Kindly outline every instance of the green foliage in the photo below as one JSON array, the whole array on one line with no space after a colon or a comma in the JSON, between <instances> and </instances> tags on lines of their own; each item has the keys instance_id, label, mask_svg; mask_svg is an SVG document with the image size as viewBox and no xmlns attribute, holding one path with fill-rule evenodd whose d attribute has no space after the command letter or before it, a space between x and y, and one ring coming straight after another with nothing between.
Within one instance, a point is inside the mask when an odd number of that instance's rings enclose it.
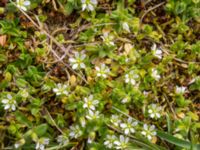
<instances>
[{"instance_id":1,"label":"green foliage","mask_svg":"<svg viewBox=\"0 0 200 150\"><path fill-rule=\"evenodd\" d=\"M200 79L199 75L200 67L199 15L200 0L170 0L160 6L159 1L141 1L129 0L125 1L65 0L21 0L19 1L0 2L0 6L5 6L0 14L0 72L0 132L2 136L0 140L0 148L5 149L31 149L44 150L63 149L113 150L118 149L125 150L140 149L155 150L178 149L200 149L199 144L200 140L199 131L200 127L198 111L199 101Z\"/></svg>"}]
</instances>

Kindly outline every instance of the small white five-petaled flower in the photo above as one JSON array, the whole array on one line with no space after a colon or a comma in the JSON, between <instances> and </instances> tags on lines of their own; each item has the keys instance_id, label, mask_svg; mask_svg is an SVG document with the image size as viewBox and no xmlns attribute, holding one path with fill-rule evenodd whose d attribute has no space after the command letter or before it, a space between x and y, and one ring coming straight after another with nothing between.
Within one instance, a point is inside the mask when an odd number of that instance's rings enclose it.
<instances>
[{"instance_id":1,"label":"small white five-petaled flower","mask_svg":"<svg viewBox=\"0 0 200 150\"><path fill-rule=\"evenodd\" d=\"M82 4L82 11L86 10L90 11L93 11L95 8L98 2L97 0L81 0Z\"/></svg>"},{"instance_id":2,"label":"small white five-petaled flower","mask_svg":"<svg viewBox=\"0 0 200 150\"><path fill-rule=\"evenodd\" d=\"M49 138L41 138L37 141L35 149L38 150L45 150L45 145L48 145L49 143Z\"/></svg>"},{"instance_id":3,"label":"small white five-petaled flower","mask_svg":"<svg viewBox=\"0 0 200 150\"><path fill-rule=\"evenodd\" d=\"M128 137L124 137L123 135L120 135L119 140L114 141L115 147L117 149L126 149L128 145L129 139Z\"/></svg>"},{"instance_id":4,"label":"small white five-petaled flower","mask_svg":"<svg viewBox=\"0 0 200 150\"><path fill-rule=\"evenodd\" d=\"M105 64L101 64L101 66L100 67L96 66L95 68L97 73L97 76L100 77L107 78L107 76L110 72L110 70Z\"/></svg>"},{"instance_id":5,"label":"small white five-petaled flower","mask_svg":"<svg viewBox=\"0 0 200 150\"><path fill-rule=\"evenodd\" d=\"M27 7L29 7L31 3L30 2L29 0L16 0L16 4L18 8L22 9L23 11L27 11Z\"/></svg>"},{"instance_id":6,"label":"small white five-petaled flower","mask_svg":"<svg viewBox=\"0 0 200 150\"><path fill-rule=\"evenodd\" d=\"M180 86L182 87L176 86L176 94L184 94L184 93L186 89L186 87L182 86Z\"/></svg>"},{"instance_id":7,"label":"small white five-petaled flower","mask_svg":"<svg viewBox=\"0 0 200 150\"><path fill-rule=\"evenodd\" d=\"M71 138L75 138L76 139L82 135L83 133L78 125L74 125L76 126L70 126L70 131L69 135Z\"/></svg>"},{"instance_id":8,"label":"small white five-petaled flower","mask_svg":"<svg viewBox=\"0 0 200 150\"><path fill-rule=\"evenodd\" d=\"M114 36L113 35L109 35L109 32L104 32L102 37L101 35L101 39L102 38L104 43L108 46L114 46L115 45L113 41L114 40Z\"/></svg>"},{"instance_id":9,"label":"small white five-petaled flower","mask_svg":"<svg viewBox=\"0 0 200 150\"><path fill-rule=\"evenodd\" d=\"M120 122L121 124L120 116L114 115L112 115L110 121L112 123L116 126L119 126Z\"/></svg>"},{"instance_id":10,"label":"small white five-petaled flower","mask_svg":"<svg viewBox=\"0 0 200 150\"><path fill-rule=\"evenodd\" d=\"M157 119L161 117L161 113L162 107L155 104L152 104L148 106L148 113L151 118L153 118Z\"/></svg>"},{"instance_id":11,"label":"small white five-petaled flower","mask_svg":"<svg viewBox=\"0 0 200 150\"><path fill-rule=\"evenodd\" d=\"M86 116L87 119L92 120L98 119L100 116L99 114L101 113L98 111L93 111L89 109L88 112L88 114Z\"/></svg>"},{"instance_id":12,"label":"small white five-petaled flower","mask_svg":"<svg viewBox=\"0 0 200 150\"><path fill-rule=\"evenodd\" d=\"M156 47L158 46L154 43L152 47L151 48L154 56L160 59L162 59L162 50Z\"/></svg>"},{"instance_id":13,"label":"small white five-petaled flower","mask_svg":"<svg viewBox=\"0 0 200 150\"><path fill-rule=\"evenodd\" d=\"M58 83L54 89L53 87L53 92L56 93L57 96L62 95L68 95L69 91L68 93L68 85L64 84Z\"/></svg>"},{"instance_id":14,"label":"small white five-petaled flower","mask_svg":"<svg viewBox=\"0 0 200 150\"><path fill-rule=\"evenodd\" d=\"M125 83L131 83L132 85L136 85L136 79L140 78L139 77L133 70L131 71L125 75Z\"/></svg>"},{"instance_id":15,"label":"small white five-petaled flower","mask_svg":"<svg viewBox=\"0 0 200 150\"><path fill-rule=\"evenodd\" d=\"M149 126L146 124L144 124L143 127L143 131L140 133L143 135L146 137L147 137L148 140L152 140L152 137L156 135L155 126L153 125Z\"/></svg>"},{"instance_id":16,"label":"small white five-petaled flower","mask_svg":"<svg viewBox=\"0 0 200 150\"><path fill-rule=\"evenodd\" d=\"M89 97L84 98L84 102L85 102L83 106L83 108L87 108L93 110L95 110L95 106L97 106L99 102L99 101L94 99L93 96L94 95L90 95Z\"/></svg>"},{"instance_id":17,"label":"small white five-petaled flower","mask_svg":"<svg viewBox=\"0 0 200 150\"><path fill-rule=\"evenodd\" d=\"M125 31L130 33L130 29L128 23L127 22L123 22L122 25L123 30L125 30Z\"/></svg>"},{"instance_id":18,"label":"small white five-petaled flower","mask_svg":"<svg viewBox=\"0 0 200 150\"><path fill-rule=\"evenodd\" d=\"M114 147L114 143L117 139L118 138L114 135L107 135L105 140L104 144L107 148L111 148L110 149Z\"/></svg>"},{"instance_id":19,"label":"small white five-petaled flower","mask_svg":"<svg viewBox=\"0 0 200 150\"><path fill-rule=\"evenodd\" d=\"M11 109L9 110L15 111L16 109L17 104L15 100L13 98L11 94L7 94L7 98L2 100L3 106L4 104L4 109L6 110Z\"/></svg>"},{"instance_id":20,"label":"small white five-petaled flower","mask_svg":"<svg viewBox=\"0 0 200 150\"><path fill-rule=\"evenodd\" d=\"M158 71L154 68L152 68L151 72L152 70L151 75L157 82L161 77L158 73Z\"/></svg>"},{"instance_id":21,"label":"small white five-petaled flower","mask_svg":"<svg viewBox=\"0 0 200 150\"><path fill-rule=\"evenodd\" d=\"M82 50L82 52L78 53L80 52L75 52L75 56L76 57L72 58L73 57L69 58L69 61L72 67L72 69L82 69L86 68L86 65L84 64L84 60L86 57L86 56L83 52Z\"/></svg>"},{"instance_id":22,"label":"small white five-petaled flower","mask_svg":"<svg viewBox=\"0 0 200 150\"><path fill-rule=\"evenodd\" d=\"M128 118L127 123L121 123L120 126L124 131L125 134L127 135L131 133L134 133L135 131L134 127L137 126L138 122L135 121L134 122L132 118Z\"/></svg>"},{"instance_id":23,"label":"small white five-petaled flower","mask_svg":"<svg viewBox=\"0 0 200 150\"><path fill-rule=\"evenodd\" d=\"M60 135L57 137L57 142L62 145L66 145L69 141L70 140L66 137L68 136Z\"/></svg>"}]
</instances>

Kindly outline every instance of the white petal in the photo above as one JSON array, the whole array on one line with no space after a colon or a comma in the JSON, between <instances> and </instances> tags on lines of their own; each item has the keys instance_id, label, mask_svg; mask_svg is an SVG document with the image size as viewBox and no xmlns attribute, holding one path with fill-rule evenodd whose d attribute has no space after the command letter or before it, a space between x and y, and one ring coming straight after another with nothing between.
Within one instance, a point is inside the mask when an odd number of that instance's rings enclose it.
<instances>
[{"instance_id":1,"label":"white petal","mask_svg":"<svg viewBox=\"0 0 200 150\"><path fill-rule=\"evenodd\" d=\"M92 4L88 4L88 7L90 11L93 11L94 10L94 6Z\"/></svg>"},{"instance_id":2,"label":"white petal","mask_svg":"<svg viewBox=\"0 0 200 150\"><path fill-rule=\"evenodd\" d=\"M124 132L127 136L129 133L129 129L125 129L125 132Z\"/></svg>"},{"instance_id":3,"label":"white petal","mask_svg":"<svg viewBox=\"0 0 200 150\"><path fill-rule=\"evenodd\" d=\"M20 7L23 11L27 11L27 8L24 6L20 6Z\"/></svg>"},{"instance_id":4,"label":"white petal","mask_svg":"<svg viewBox=\"0 0 200 150\"><path fill-rule=\"evenodd\" d=\"M55 89L54 87L53 92L55 92L55 93L59 91L56 87Z\"/></svg>"},{"instance_id":5,"label":"white petal","mask_svg":"<svg viewBox=\"0 0 200 150\"><path fill-rule=\"evenodd\" d=\"M102 74L102 75L105 79L107 76L106 74Z\"/></svg>"},{"instance_id":6,"label":"white petal","mask_svg":"<svg viewBox=\"0 0 200 150\"><path fill-rule=\"evenodd\" d=\"M150 114L150 117L153 118L156 116L154 114Z\"/></svg>"},{"instance_id":7,"label":"white petal","mask_svg":"<svg viewBox=\"0 0 200 150\"><path fill-rule=\"evenodd\" d=\"M12 110L15 111L16 110L16 106L13 104L12 106Z\"/></svg>"},{"instance_id":8,"label":"white petal","mask_svg":"<svg viewBox=\"0 0 200 150\"><path fill-rule=\"evenodd\" d=\"M29 6L31 4L30 1L24 1L24 3L22 3L26 6Z\"/></svg>"},{"instance_id":9,"label":"white petal","mask_svg":"<svg viewBox=\"0 0 200 150\"><path fill-rule=\"evenodd\" d=\"M76 62L76 59L72 58L69 58L69 62L74 63Z\"/></svg>"},{"instance_id":10,"label":"white petal","mask_svg":"<svg viewBox=\"0 0 200 150\"><path fill-rule=\"evenodd\" d=\"M146 124L144 124L143 127L145 130L148 130L148 125Z\"/></svg>"},{"instance_id":11,"label":"white petal","mask_svg":"<svg viewBox=\"0 0 200 150\"><path fill-rule=\"evenodd\" d=\"M121 126L119 127L125 128L128 126L124 123L123 123L119 125Z\"/></svg>"},{"instance_id":12,"label":"white petal","mask_svg":"<svg viewBox=\"0 0 200 150\"><path fill-rule=\"evenodd\" d=\"M40 143L37 143L35 149L39 149L40 147Z\"/></svg>"},{"instance_id":13,"label":"white petal","mask_svg":"<svg viewBox=\"0 0 200 150\"><path fill-rule=\"evenodd\" d=\"M2 103L6 104L10 101L8 99L4 99L3 98Z\"/></svg>"},{"instance_id":14,"label":"white petal","mask_svg":"<svg viewBox=\"0 0 200 150\"><path fill-rule=\"evenodd\" d=\"M79 64L74 64L72 67L72 69L77 69L78 65Z\"/></svg>"},{"instance_id":15,"label":"white petal","mask_svg":"<svg viewBox=\"0 0 200 150\"><path fill-rule=\"evenodd\" d=\"M95 66L96 71L100 71L100 68L96 66L96 68Z\"/></svg>"},{"instance_id":16,"label":"white petal","mask_svg":"<svg viewBox=\"0 0 200 150\"><path fill-rule=\"evenodd\" d=\"M140 133L146 136L146 132L144 131L143 131Z\"/></svg>"},{"instance_id":17,"label":"white petal","mask_svg":"<svg viewBox=\"0 0 200 150\"><path fill-rule=\"evenodd\" d=\"M147 137L150 141L152 138L152 136L148 135Z\"/></svg>"},{"instance_id":18,"label":"white petal","mask_svg":"<svg viewBox=\"0 0 200 150\"><path fill-rule=\"evenodd\" d=\"M7 98L11 100L12 98L11 94L7 94Z\"/></svg>"},{"instance_id":19,"label":"white petal","mask_svg":"<svg viewBox=\"0 0 200 150\"><path fill-rule=\"evenodd\" d=\"M86 68L85 64L83 63L81 63L80 66L82 68Z\"/></svg>"},{"instance_id":20,"label":"white petal","mask_svg":"<svg viewBox=\"0 0 200 150\"><path fill-rule=\"evenodd\" d=\"M114 144L119 146L121 143L118 141L114 141Z\"/></svg>"},{"instance_id":21,"label":"white petal","mask_svg":"<svg viewBox=\"0 0 200 150\"><path fill-rule=\"evenodd\" d=\"M83 4L82 7L82 11L84 11L86 9L87 5L85 4Z\"/></svg>"},{"instance_id":22,"label":"white petal","mask_svg":"<svg viewBox=\"0 0 200 150\"><path fill-rule=\"evenodd\" d=\"M8 104L4 106L5 111L6 110L10 108L10 105Z\"/></svg>"},{"instance_id":23,"label":"white petal","mask_svg":"<svg viewBox=\"0 0 200 150\"><path fill-rule=\"evenodd\" d=\"M92 4L97 5L98 1L97 3L97 0L90 0Z\"/></svg>"}]
</instances>

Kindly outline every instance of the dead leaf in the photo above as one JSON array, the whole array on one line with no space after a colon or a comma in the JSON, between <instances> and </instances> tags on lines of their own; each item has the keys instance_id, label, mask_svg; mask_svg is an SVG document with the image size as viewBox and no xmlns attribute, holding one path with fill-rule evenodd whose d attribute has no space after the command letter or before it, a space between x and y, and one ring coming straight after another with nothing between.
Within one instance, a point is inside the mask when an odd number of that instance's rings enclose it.
<instances>
[{"instance_id":1,"label":"dead leaf","mask_svg":"<svg viewBox=\"0 0 200 150\"><path fill-rule=\"evenodd\" d=\"M124 46L125 52L124 51L125 55L128 55L132 49L133 47L130 43L126 43Z\"/></svg>"},{"instance_id":2,"label":"dead leaf","mask_svg":"<svg viewBox=\"0 0 200 150\"><path fill-rule=\"evenodd\" d=\"M7 36L5 35L1 35L0 38L0 46L4 47L6 43L7 40Z\"/></svg>"}]
</instances>

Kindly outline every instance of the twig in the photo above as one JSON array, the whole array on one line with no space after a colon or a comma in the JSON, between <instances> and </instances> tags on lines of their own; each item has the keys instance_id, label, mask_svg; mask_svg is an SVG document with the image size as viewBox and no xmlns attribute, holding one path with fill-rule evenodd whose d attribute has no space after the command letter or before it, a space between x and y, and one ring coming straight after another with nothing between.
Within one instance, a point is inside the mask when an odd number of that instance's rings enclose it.
<instances>
[{"instance_id":1,"label":"twig","mask_svg":"<svg viewBox=\"0 0 200 150\"><path fill-rule=\"evenodd\" d=\"M44 109L47 114L51 120L54 125L61 134L64 135L64 133L57 125L52 117L46 107L45 109Z\"/></svg>"},{"instance_id":2,"label":"twig","mask_svg":"<svg viewBox=\"0 0 200 150\"><path fill-rule=\"evenodd\" d=\"M140 20L140 24L141 24L144 18L148 13L157 8L163 5L164 4L166 3L164 2L162 2L158 4L151 8L146 11L145 11Z\"/></svg>"},{"instance_id":3,"label":"twig","mask_svg":"<svg viewBox=\"0 0 200 150\"><path fill-rule=\"evenodd\" d=\"M170 103L168 98L166 94L164 92L163 94L170 108L172 113L173 113L175 119L177 119L176 113L175 112L173 108L172 107L171 103Z\"/></svg>"},{"instance_id":4,"label":"twig","mask_svg":"<svg viewBox=\"0 0 200 150\"><path fill-rule=\"evenodd\" d=\"M35 22L27 13L18 7L17 6L14 2L10 0L10 2L18 8L28 19L32 22L35 27L36 27L42 32L50 38L64 53L65 51L70 49L70 46L66 47L68 48L66 50L63 45L62 45L52 36L43 29L36 23ZM69 69L75 74L81 78L84 82L88 84L87 80L81 76L81 75L77 73L68 65L62 61L64 58L65 57L60 58L57 54L52 48L51 51L57 59L61 62ZM85 29L85 25L84 27L81 28L77 31L79 32ZM66 54L69 56L71 56L68 53Z\"/></svg>"}]
</instances>

